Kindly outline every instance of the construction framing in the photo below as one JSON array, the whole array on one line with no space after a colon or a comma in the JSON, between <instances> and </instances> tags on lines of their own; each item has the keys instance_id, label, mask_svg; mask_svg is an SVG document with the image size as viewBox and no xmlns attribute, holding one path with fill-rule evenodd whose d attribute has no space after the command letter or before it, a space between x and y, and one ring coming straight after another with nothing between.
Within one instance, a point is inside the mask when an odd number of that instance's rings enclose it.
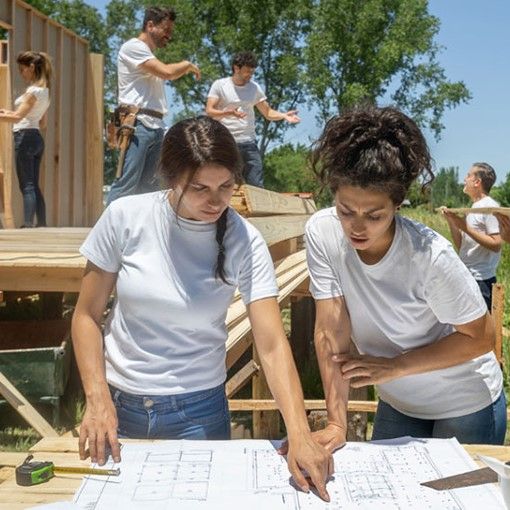
<instances>
[{"instance_id":1,"label":"construction framing","mask_svg":"<svg viewBox=\"0 0 510 510\"><path fill-rule=\"evenodd\" d=\"M103 56L89 53L88 42L61 25L45 16L30 5L20 0L0 0L0 27L7 33L6 39L0 43L0 108L12 109L15 98L22 94L25 88L17 70L15 59L19 52L29 50L47 52L52 59L54 70L47 127L43 134L45 141L45 151L41 171L40 182L46 201L48 224L55 227L68 226L92 226L102 210L103 158ZM15 174L11 125L0 123L0 210L3 228L13 228L22 222L22 199Z\"/></svg>"}]
</instances>

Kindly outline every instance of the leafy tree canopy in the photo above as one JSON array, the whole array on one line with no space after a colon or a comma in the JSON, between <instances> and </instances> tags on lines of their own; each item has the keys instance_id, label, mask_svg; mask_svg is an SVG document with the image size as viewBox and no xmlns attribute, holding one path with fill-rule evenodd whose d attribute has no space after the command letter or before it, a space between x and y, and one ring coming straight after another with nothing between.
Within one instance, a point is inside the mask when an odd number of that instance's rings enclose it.
<instances>
[{"instance_id":1,"label":"leafy tree canopy","mask_svg":"<svg viewBox=\"0 0 510 510\"><path fill-rule=\"evenodd\" d=\"M374 103L389 96L394 103L409 113L421 126L430 128L438 139L443 126L440 120L445 109L454 107L470 98L469 92L463 82L450 82L446 79L444 70L437 61L437 56L441 49L434 40L440 25L438 18L428 14L428 0L316 0L311 2L311 29L306 38L305 52L306 62L306 80L312 103L318 107L322 120L362 102Z\"/></svg>"}]
</instances>

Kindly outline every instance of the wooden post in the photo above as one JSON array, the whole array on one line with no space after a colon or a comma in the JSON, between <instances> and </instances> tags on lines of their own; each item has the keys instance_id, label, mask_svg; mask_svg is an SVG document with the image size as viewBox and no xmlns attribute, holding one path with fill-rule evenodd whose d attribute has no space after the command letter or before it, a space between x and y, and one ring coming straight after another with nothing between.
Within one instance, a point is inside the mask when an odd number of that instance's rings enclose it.
<instances>
[{"instance_id":1,"label":"wooden post","mask_svg":"<svg viewBox=\"0 0 510 510\"><path fill-rule=\"evenodd\" d=\"M502 368L504 363L503 346L503 329L504 307L504 286L500 283L495 283L492 287L492 300L491 315L494 321L495 333L495 346L494 351L500 365Z\"/></svg>"},{"instance_id":2,"label":"wooden post","mask_svg":"<svg viewBox=\"0 0 510 510\"><path fill-rule=\"evenodd\" d=\"M315 318L315 304L313 298L309 297L305 297L291 296L291 326L290 343L298 371L304 368L307 362L310 358L311 346L313 342Z\"/></svg>"},{"instance_id":3,"label":"wooden post","mask_svg":"<svg viewBox=\"0 0 510 510\"><path fill-rule=\"evenodd\" d=\"M14 219L12 205L13 158L12 126L8 123L2 122L0 125L0 182L0 213L4 213L2 223L4 228L14 228ZM0 108L12 109L11 98L10 71L8 64L0 64Z\"/></svg>"},{"instance_id":4,"label":"wooden post","mask_svg":"<svg viewBox=\"0 0 510 510\"><path fill-rule=\"evenodd\" d=\"M253 439L275 439L279 438L280 420L280 416L278 411L253 411ZM252 399L263 399L272 398L263 370L261 369L253 376L252 387ZM261 363L254 343L253 345L253 360L260 367Z\"/></svg>"},{"instance_id":5,"label":"wooden post","mask_svg":"<svg viewBox=\"0 0 510 510\"><path fill-rule=\"evenodd\" d=\"M104 59L102 54L89 54L87 80L86 117L87 139L86 180L85 184L86 190L86 208L85 215L86 225L93 225L100 215L103 209L103 168L104 164L103 135L103 77Z\"/></svg>"}]
</instances>

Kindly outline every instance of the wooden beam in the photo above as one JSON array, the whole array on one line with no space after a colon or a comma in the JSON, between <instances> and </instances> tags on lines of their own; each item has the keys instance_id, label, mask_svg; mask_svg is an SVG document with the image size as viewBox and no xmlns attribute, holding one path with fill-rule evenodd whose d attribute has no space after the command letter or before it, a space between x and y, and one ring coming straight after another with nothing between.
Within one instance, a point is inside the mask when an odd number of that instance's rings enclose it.
<instances>
[{"instance_id":1,"label":"wooden beam","mask_svg":"<svg viewBox=\"0 0 510 510\"><path fill-rule=\"evenodd\" d=\"M495 333L495 346L494 350L499 363L503 365L504 361L503 350L503 331L504 309L504 285L500 283L495 283L492 287L492 300L491 315L494 321Z\"/></svg>"},{"instance_id":2,"label":"wooden beam","mask_svg":"<svg viewBox=\"0 0 510 510\"><path fill-rule=\"evenodd\" d=\"M479 208L444 208L445 209L450 212L458 214L492 214L496 213L504 215L510 216L510 207L483 207ZM442 211L444 207L439 207L434 210L439 212Z\"/></svg>"},{"instance_id":3,"label":"wooden beam","mask_svg":"<svg viewBox=\"0 0 510 510\"><path fill-rule=\"evenodd\" d=\"M290 195L286 195L250 185L243 185L240 189L241 193L244 194L247 209L249 216L288 215L311 215L317 210L313 199L306 199Z\"/></svg>"},{"instance_id":4,"label":"wooden beam","mask_svg":"<svg viewBox=\"0 0 510 510\"><path fill-rule=\"evenodd\" d=\"M275 401L270 399L229 399L229 407L230 411L262 411L277 410L278 408ZM375 413L377 409L377 401L348 401L348 411L350 412L355 411L360 412ZM326 410L326 400L305 400L304 402L306 410Z\"/></svg>"},{"instance_id":5,"label":"wooden beam","mask_svg":"<svg viewBox=\"0 0 510 510\"><path fill-rule=\"evenodd\" d=\"M103 98L104 81L103 77L104 59L102 55L96 54L90 54L88 58L86 119L87 125L87 141L86 170L84 174L86 178L85 188L86 208L85 212L86 224L92 226L97 220L103 209L103 178L104 170L103 129L104 121Z\"/></svg>"},{"instance_id":6,"label":"wooden beam","mask_svg":"<svg viewBox=\"0 0 510 510\"><path fill-rule=\"evenodd\" d=\"M14 220L12 195L14 174L13 161L13 145L12 128L8 123L2 122L0 125L0 145L2 148L0 151L0 180L1 182L0 189L3 195L0 201L3 206L3 227L12 229L15 225ZM0 108L5 108L9 109L12 107L11 88L11 78L9 65L2 64L0 67ZM12 53L12 44L8 48Z\"/></svg>"},{"instance_id":7,"label":"wooden beam","mask_svg":"<svg viewBox=\"0 0 510 510\"><path fill-rule=\"evenodd\" d=\"M269 247L281 241L292 238L302 236L304 231L305 225L310 216L308 215L291 215L287 216L276 216L256 217L248 218L248 221L254 225L262 234Z\"/></svg>"},{"instance_id":8,"label":"wooden beam","mask_svg":"<svg viewBox=\"0 0 510 510\"><path fill-rule=\"evenodd\" d=\"M280 416L279 411L254 409L252 416L253 439L277 439L280 434ZM252 400L271 398L272 396L264 371L260 370L253 376L252 385ZM260 365L260 359L255 344L253 344L253 360Z\"/></svg>"},{"instance_id":9,"label":"wooden beam","mask_svg":"<svg viewBox=\"0 0 510 510\"><path fill-rule=\"evenodd\" d=\"M0 393L29 424L43 437L58 437L58 434L51 426L33 407L16 388L5 376L1 371L0 374Z\"/></svg>"},{"instance_id":10,"label":"wooden beam","mask_svg":"<svg viewBox=\"0 0 510 510\"><path fill-rule=\"evenodd\" d=\"M251 360L232 377L226 382L225 389L226 395L229 399L246 384L250 381L254 374L256 374L260 369L260 365L253 360Z\"/></svg>"},{"instance_id":11,"label":"wooden beam","mask_svg":"<svg viewBox=\"0 0 510 510\"><path fill-rule=\"evenodd\" d=\"M251 339L247 337L251 330L251 325L247 317L229 331L226 347L227 351L226 356L226 364L228 370L243 353L251 344ZM280 293L277 299L279 303L286 302L294 288L301 283L304 279L308 277L308 271L304 265L304 269L293 277L283 288L280 288Z\"/></svg>"}]
</instances>

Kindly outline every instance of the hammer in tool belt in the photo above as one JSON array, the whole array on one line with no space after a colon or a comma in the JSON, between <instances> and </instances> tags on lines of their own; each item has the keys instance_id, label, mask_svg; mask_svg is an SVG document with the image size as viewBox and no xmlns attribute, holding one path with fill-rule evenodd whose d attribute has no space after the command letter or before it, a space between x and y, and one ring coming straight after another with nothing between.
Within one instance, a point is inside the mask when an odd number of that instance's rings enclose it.
<instances>
[{"instance_id":1,"label":"hammer in tool belt","mask_svg":"<svg viewBox=\"0 0 510 510\"><path fill-rule=\"evenodd\" d=\"M135 123L137 114L139 111L139 107L132 105L120 105L118 109L120 124L116 134L117 140L117 146L120 150L116 173L116 177L117 179L121 177L125 158L125 155L128 148L135 129Z\"/></svg>"}]
</instances>

